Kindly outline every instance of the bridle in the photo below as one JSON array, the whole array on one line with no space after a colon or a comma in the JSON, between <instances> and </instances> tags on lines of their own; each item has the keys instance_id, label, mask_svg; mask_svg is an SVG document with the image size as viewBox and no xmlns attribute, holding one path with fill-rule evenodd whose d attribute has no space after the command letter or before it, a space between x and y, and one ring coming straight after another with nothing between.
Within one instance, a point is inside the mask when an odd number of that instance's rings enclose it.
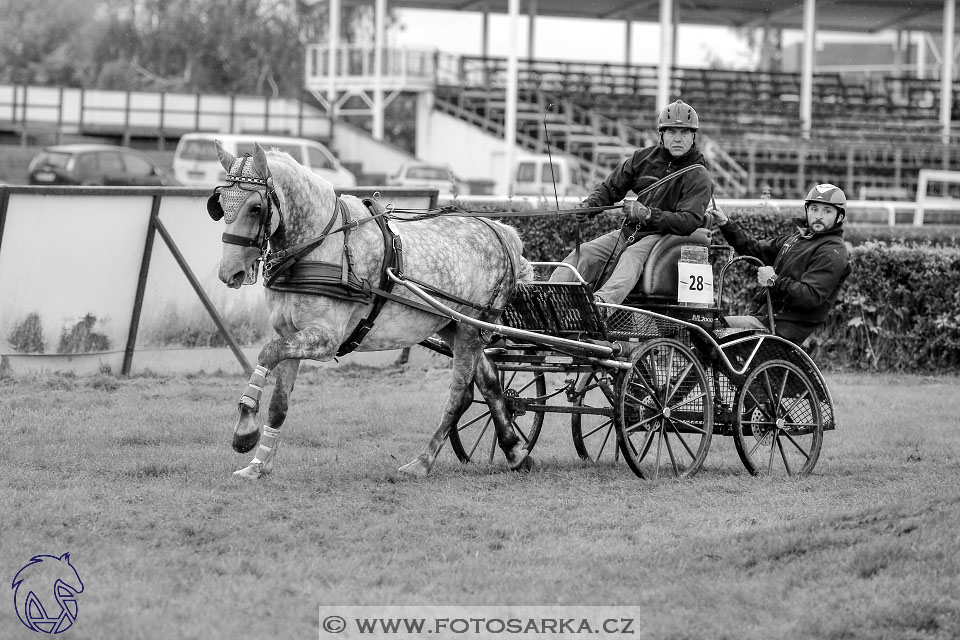
<instances>
[{"instance_id":1,"label":"bridle","mask_svg":"<svg viewBox=\"0 0 960 640\"><path fill-rule=\"evenodd\" d=\"M252 157L248 153L241 158L237 158L226 178L227 184L216 187L207 201L207 212L215 222L225 218L228 225L236 220L241 207L248 198L250 192L256 193L261 200L261 212L257 234L251 237L223 232L222 243L255 248L259 249L259 257L254 261L252 273L246 276L243 284L256 284L260 263L268 253L268 244L274 206L279 217L278 230L283 223L283 214L280 199L274 187L272 176L261 177L252 166ZM226 202L230 212L226 213L222 204L222 200ZM244 171L249 161L251 165L246 176Z\"/></svg>"}]
</instances>

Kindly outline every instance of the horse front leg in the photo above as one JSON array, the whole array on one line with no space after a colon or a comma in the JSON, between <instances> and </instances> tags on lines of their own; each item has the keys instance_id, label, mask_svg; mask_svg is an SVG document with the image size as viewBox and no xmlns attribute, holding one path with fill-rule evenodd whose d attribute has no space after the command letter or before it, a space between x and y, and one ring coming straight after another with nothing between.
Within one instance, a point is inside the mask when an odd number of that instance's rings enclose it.
<instances>
[{"instance_id":1,"label":"horse front leg","mask_svg":"<svg viewBox=\"0 0 960 640\"><path fill-rule=\"evenodd\" d=\"M237 420L233 441L233 448L240 453L250 452L259 442L261 447L248 467L235 473L239 477L255 479L272 471L272 462L279 439L279 428L285 418L290 394L302 359L330 360L335 352L336 344L329 333L320 327L310 327L285 337L279 338L265 345L258 356L258 363L239 402ZM268 422L264 426L262 437L257 419L263 387L269 372L277 370L277 381L268 412Z\"/></svg>"},{"instance_id":2,"label":"horse front leg","mask_svg":"<svg viewBox=\"0 0 960 640\"><path fill-rule=\"evenodd\" d=\"M256 429L253 434L256 443L258 437L259 446L253 458L246 467L234 472L235 477L251 480L256 480L272 472L280 441L280 429L285 419L289 404L289 398L294 386L301 361L297 359L289 359L280 362L273 371L276 378L274 389L268 408L267 420L261 434ZM237 435L235 434L234 448L236 448Z\"/></svg>"}]
</instances>

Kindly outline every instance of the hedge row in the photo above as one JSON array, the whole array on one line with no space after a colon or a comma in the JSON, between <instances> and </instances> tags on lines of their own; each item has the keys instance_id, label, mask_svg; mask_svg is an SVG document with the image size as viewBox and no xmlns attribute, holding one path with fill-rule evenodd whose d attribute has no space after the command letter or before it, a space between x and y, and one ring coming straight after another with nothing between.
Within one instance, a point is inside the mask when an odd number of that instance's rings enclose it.
<instances>
[{"instance_id":1,"label":"hedge row","mask_svg":"<svg viewBox=\"0 0 960 640\"><path fill-rule=\"evenodd\" d=\"M812 337L806 347L823 368L857 368L884 371L960 372L960 231L955 228L860 227L850 223L844 234L850 244L852 273L826 326ZM560 260L575 246L576 224L573 215L548 215L532 217L503 217L503 221L516 227L525 243L525 255L531 260ZM794 227L791 219L803 213L799 207L787 208L758 207L726 211L755 237L770 237L790 232ZM730 272L724 285L724 311L742 313L757 290L753 269L742 262ZM615 212L607 212L580 226L582 242L618 227L622 216ZM728 251L713 251L717 267L731 255ZM505 211L502 202L487 208L471 206L472 210ZM533 207L520 201L512 210L519 211ZM714 233L715 244L725 244L719 233Z\"/></svg>"}]
</instances>

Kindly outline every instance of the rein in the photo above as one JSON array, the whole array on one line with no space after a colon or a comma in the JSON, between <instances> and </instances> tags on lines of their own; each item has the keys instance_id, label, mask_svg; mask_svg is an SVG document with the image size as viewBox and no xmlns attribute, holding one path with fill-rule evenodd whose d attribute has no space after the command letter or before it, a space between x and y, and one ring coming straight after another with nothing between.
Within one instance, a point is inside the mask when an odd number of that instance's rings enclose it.
<instances>
[{"instance_id":1,"label":"rein","mask_svg":"<svg viewBox=\"0 0 960 640\"><path fill-rule=\"evenodd\" d=\"M613 251L607 258L600 272L602 279L611 263L616 265L624 251L634 242L637 233L640 231L639 224L635 227L633 233L626 237L623 248L617 251L620 239L625 237L624 229L627 223L627 219L624 219L620 228L621 233L615 246ZM696 169L706 169L703 164L697 163L683 168L658 180L642 190L637 195L637 200L648 193L668 182L686 173Z\"/></svg>"}]
</instances>

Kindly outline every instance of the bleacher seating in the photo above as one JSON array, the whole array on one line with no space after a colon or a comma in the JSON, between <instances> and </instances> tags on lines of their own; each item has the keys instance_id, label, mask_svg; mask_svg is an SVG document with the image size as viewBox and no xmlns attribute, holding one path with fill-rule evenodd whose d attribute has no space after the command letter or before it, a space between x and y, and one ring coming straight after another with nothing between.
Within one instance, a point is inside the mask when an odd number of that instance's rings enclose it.
<instances>
[{"instance_id":1,"label":"bleacher seating","mask_svg":"<svg viewBox=\"0 0 960 640\"><path fill-rule=\"evenodd\" d=\"M866 77L835 73L814 73L812 104L813 127L809 139L803 138L799 110L801 83L797 73L719 69L677 68L671 86L671 98L682 98L700 111L702 131L746 170L747 192L758 195L763 184L770 185L775 197L799 197L813 181L834 181L855 195L862 188L877 192L914 194L920 168L960 169L960 156L940 140L939 105L940 80L889 76ZM522 135L542 143L543 114L548 103L563 105L562 113L547 117L552 142L560 149L580 156L598 172L622 158L623 149L644 143L644 136L653 131L657 110L657 67L521 60L520 71L521 101L527 101L529 118L517 116ZM471 96L475 112L502 119L502 104L489 97L497 81L462 89ZM487 79L505 76L505 66L479 57L473 61L484 69ZM953 96L953 117L960 121L960 87Z\"/></svg>"}]
</instances>

